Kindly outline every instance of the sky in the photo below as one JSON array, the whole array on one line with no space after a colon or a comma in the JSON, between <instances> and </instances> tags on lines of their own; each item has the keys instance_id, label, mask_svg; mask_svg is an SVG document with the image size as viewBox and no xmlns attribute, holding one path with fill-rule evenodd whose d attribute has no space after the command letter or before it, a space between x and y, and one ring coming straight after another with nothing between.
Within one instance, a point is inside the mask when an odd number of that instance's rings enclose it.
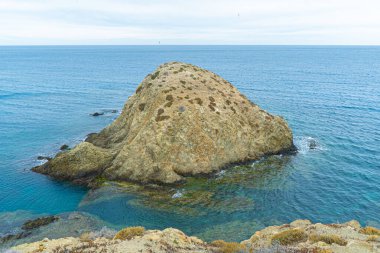
<instances>
[{"instance_id":1,"label":"sky","mask_svg":"<svg viewBox=\"0 0 380 253\"><path fill-rule=\"evenodd\" d=\"M0 0L0 45L158 45L171 45L175 44L186 45L293 45L380 45L380 0L213 0L102 0Z\"/></svg>"}]
</instances>

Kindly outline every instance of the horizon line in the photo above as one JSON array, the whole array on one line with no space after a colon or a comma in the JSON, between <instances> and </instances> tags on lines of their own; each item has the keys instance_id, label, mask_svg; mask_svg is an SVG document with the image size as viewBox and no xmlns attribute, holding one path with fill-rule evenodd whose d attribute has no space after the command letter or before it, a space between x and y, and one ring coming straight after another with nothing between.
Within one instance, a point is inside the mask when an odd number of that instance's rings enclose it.
<instances>
[{"instance_id":1,"label":"horizon line","mask_svg":"<svg viewBox=\"0 0 380 253\"><path fill-rule=\"evenodd\" d=\"M348 46L346 47L354 46L361 47L359 46L370 47L376 47L380 46L380 44L14 44L16 45L8 44L0 44L0 47L31 47L36 46L34 47L51 46L154 46L158 47L163 46L163 47L168 46L303 46L307 47L308 46L312 47L319 46Z\"/></svg>"}]
</instances>

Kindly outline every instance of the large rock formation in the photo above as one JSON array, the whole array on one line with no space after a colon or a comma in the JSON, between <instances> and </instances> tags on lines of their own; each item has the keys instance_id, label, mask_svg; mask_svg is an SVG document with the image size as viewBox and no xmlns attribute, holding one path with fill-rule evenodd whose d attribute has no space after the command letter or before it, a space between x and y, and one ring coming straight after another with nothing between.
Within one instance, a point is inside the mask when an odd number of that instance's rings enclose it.
<instances>
[{"instance_id":1,"label":"large rock formation","mask_svg":"<svg viewBox=\"0 0 380 253\"><path fill-rule=\"evenodd\" d=\"M34 171L50 175L57 178L72 180L85 180L100 176L112 180L128 180L142 182L174 183L182 180L184 176L191 175L205 174L217 171L228 164L257 159L263 156L293 150L292 132L283 118L269 114L250 101L231 84L214 73L189 64L174 62L164 64L146 77L138 87L135 94L128 99L120 116L110 125L97 134L91 134L84 143L80 144L71 150L60 153L53 159L41 166L34 168Z\"/></svg>"}]
</instances>

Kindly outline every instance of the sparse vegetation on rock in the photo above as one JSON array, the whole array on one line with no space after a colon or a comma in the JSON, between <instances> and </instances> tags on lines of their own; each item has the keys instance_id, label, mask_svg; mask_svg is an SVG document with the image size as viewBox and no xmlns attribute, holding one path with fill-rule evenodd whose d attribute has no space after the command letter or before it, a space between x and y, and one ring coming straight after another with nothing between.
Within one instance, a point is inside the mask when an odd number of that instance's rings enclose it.
<instances>
[{"instance_id":1,"label":"sparse vegetation on rock","mask_svg":"<svg viewBox=\"0 0 380 253\"><path fill-rule=\"evenodd\" d=\"M281 245L289 245L297 243L306 241L307 239L307 235L304 230L296 228L297 229L292 229L286 230L277 234L275 234L272 238L272 244L278 243Z\"/></svg>"},{"instance_id":2,"label":"sparse vegetation on rock","mask_svg":"<svg viewBox=\"0 0 380 253\"><path fill-rule=\"evenodd\" d=\"M115 240L129 240L137 236L142 236L145 230L144 227L139 226L137 227L128 227L118 232L114 237Z\"/></svg>"},{"instance_id":3,"label":"sparse vegetation on rock","mask_svg":"<svg viewBox=\"0 0 380 253\"><path fill-rule=\"evenodd\" d=\"M366 227L361 229L360 232L360 233L368 235L376 235L380 236L380 229L379 229L369 226Z\"/></svg>"},{"instance_id":4,"label":"sparse vegetation on rock","mask_svg":"<svg viewBox=\"0 0 380 253\"><path fill-rule=\"evenodd\" d=\"M92 134L82 143L70 150L61 153L46 163L33 169L34 171L49 175L55 178L67 180L89 185L99 177L109 180L125 180L143 183L173 184L184 181L186 177L213 173L230 164L259 159L264 156L286 152L294 150L292 132L283 118L269 114L250 101L231 84L217 75L189 64L175 62L161 65L151 74L146 77L138 87L135 94L128 99L120 116L110 125L97 134Z\"/></svg>"},{"instance_id":5,"label":"sparse vegetation on rock","mask_svg":"<svg viewBox=\"0 0 380 253\"><path fill-rule=\"evenodd\" d=\"M347 244L347 241L340 237L340 236L328 234L323 234L319 235L314 234L310 235L309 240L311 240L313 242L323 242L328 244L332 244L334 243L339 245L344 246Z\"/></svg>"},{"instance_id":6,"label":"sparse vegetation on rock","mask_svg":"<svg viewBox=\"0 0 380 253\"><path fill-rule=\"evenodd\" d=\"M170 228L161 231L157 230L146 230L142 227L130 227L119 231L113 239L108 236L100 237L87 233L77 238L70 237L53 240L46 239L36 242L17 246L11 249L20 253L27 253L44 252L68 253L87 252L102 252L125 253L146 252L165 253L169 252L190 253L291 253L363 253L380 252L380 240L374 235L368 236L359 232L361 227L357 227L358 222L354 221L341 224L313 224L307 220L297 220L291 223L278 226L271 226L255 233L250 239L240 242L228 242L221 240L217 240L210 243L205 242L195 237L189 236L176 229ZM109 236L109 231L104 234Z\"/></svg>"},{"instance_id":7,"label":"sparse vegetation on rock","mask_svg":"<svg viewBox=\"0 0 380 253\"><path fill-rule=\"evenodd\" d=\"M234 253L247 252L246 246L236 242L228 242L221 240L218 240L211 242L211 246L213 246L217 248L217 251L218 249L220 253Z\"/></svg>"}]
</instances>

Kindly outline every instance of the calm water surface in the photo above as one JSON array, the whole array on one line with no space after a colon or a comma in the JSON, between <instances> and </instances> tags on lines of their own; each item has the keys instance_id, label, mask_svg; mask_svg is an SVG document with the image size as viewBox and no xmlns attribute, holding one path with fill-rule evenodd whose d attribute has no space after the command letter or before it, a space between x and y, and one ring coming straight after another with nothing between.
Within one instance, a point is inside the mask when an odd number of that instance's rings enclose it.
<instances>
[{"instance_id":1,"label":"calm water surface","mask_svg":"<svg viewBox=\"0 0 380 253\"><path fill-rule=\"evenodd\" d=\"M106 221L115 228L137 224L152 228L175 227L208 240L219 238L241 240L264 226L286 223L298 218L305 218L317 222L343 222L355 218L363 224L380 226L380 47L218 46L145 46L63 47L0 47L0 218L16 213L27 213L31 215L55 214L77 210L88 212ZM116 193L111 198L109 193L97 193L96 201L91 201L86 189L65 183L53 181L48 177L31 172L30 168L40 163L35 159L39 155L54 155L64 143L73 145L81 141L88 133L98 131L111 122L118 115L110 114L92 118L89 113L106 109L121 109L128 96L132 95L139 82L160 64L169 61L182 61L194 64L217 73L235 85L252 100L266 110L285 117L294 131L295 141L300 151L295 157L272 157L245 167L223 172L213 179L196 181L170 191L178 201L191 192L203 197L185 205L186 209L174 200L169 207L161 204L151 205L136 200L136 194ZM317 149L309 151L307 143L312 137L317 143ZM0 233L6 233L9 227L2 225Z\"/></svg>"}]
</instances>

